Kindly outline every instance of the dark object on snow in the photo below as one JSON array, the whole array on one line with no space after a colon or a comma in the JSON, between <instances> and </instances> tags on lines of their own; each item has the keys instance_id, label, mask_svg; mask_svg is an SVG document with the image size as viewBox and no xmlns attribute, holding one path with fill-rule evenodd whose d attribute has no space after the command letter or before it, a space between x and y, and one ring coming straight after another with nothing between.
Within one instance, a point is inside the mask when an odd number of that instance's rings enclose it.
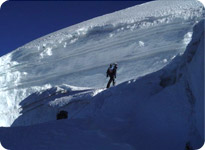
<instances>
[{"instance_id":1,"label":"dark object on snow","mask_svg":"<svg viewBox=\"0 0 205 150\"><path fill-rule=\"evenodd\" d=\"M189 141L188 143L187 141L186 145L185 150L194 150Z\"/></svg>"},{"instance_id":2,"label":"dark object on snow","mask_svg":"<svg viewBox=\"0 0 205 150\"><path fill-rule=\"evenodd\" d=\"M176 77L175 76L171 77L173 76L169 76L167 77L161 77L160 86L164 88L168 86L172 85L176 83Z\"/></svg>"},{"instance_id":3,"label":"dark object on snow","mask_svg":"<svg viewBox=\"0 0 205 150\"><path fill-rule=\"evenodd\" d=\"M57 115L57 120L63 119L67 119L68 117L68 112L66 111L60 111Z\"/></svg>"},{"instance_id":4,"label":"dark object on snow","mask_svg":"<svg viewBox=\"0 0 205 150\"><path fill-rule=\"evenodd\" d=\"M108 82L107 87L108 89L110 86L111 82L113 82L113 86L115 86L115 81L117 69L117 64L116 63L114 64L110 64L110 66L107 70L107 78L109 75L110 78Z\"/></svg>"}]
</instances>

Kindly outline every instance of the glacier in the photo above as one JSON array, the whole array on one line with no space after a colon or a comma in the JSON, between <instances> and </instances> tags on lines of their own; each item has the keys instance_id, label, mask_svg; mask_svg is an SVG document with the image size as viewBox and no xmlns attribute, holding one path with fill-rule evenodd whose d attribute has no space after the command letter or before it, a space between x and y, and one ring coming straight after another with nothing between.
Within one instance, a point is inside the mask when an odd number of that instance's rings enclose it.
<instances>
[{"instance_id":1,"label":"glacier","mask_svg":"<svg viewBox=\"0 0 205 150\"><path fill-rule=\"evenodd\" d=\"M183 55L176 56L168 65L157 71L136 79L129 80L107 90L99 89L88 89L63 85L51 88L44 91L34 93L24 100L21 104L25 111L29 111L28 106L33 111L28 118L27 112L23 115L15 120L24 124L16 126L0 128L0 139L4 147L11 149L66 149L77 150L94 149L105 150L103 149L114 150L134 150L138 149L149 150L155 149L162 150L167 150L198 149L203 145L204 141L204 28L205 20L201 20L194 28L191 42L188 45ZM25 123L31 120L46 117L55 117L55 113L52 114L49 107L56 108L61 108L70 110L68 119L57 121L48 121L34 125L26 125ZM46 101L42 101L35 113L36 98L46 98ZM38 113L38 117L31 116Z\"/></svg>"},{"instance_id":2,"label":"glacier","mask_svg":"<svg viewBox=\"0 0 205 150\"><path fill-rule=\"evenodd\" d=\"M204 6L199 2L194 0L178 1L154 1L92 19L37 39L0 58L0 127L0 140L5 147L9 149L104 149L132 150L139 149L149 150L153 149L182 150L188 144L195 148L200 148L204 141L204 21ZM107 82L105 72L109 64L117 61L119 68L117 74L117 86L109 89L104 88ZM68 110L68 119L60 121L55 121L59 110Z\"/></svg>"},{"instance_id":3,"label":"glacier","mask_svg":"<svg viewBox=\"0 0 205 150\"><path fill-rule=\"evenodd\" d=\"M0 122L0 126L10 126L13 122L20 114L21 109L19 103L31 94L35 92L51 88L62 84L66 84L71 86L93 88L101 88L105 87L106 83L105 71L110 63L117 62L120 66L118 70L117 84L121 83L134 78L137 78L158 70L167 65L174 57L183 53L191 38L193 25L197 23L200 19L204 17L204 7L200 2L193 0L179 1L154 1L92 19L47 35L29 43L0 58L0 111L1 117Z\"/></svg>"}]
</instances>

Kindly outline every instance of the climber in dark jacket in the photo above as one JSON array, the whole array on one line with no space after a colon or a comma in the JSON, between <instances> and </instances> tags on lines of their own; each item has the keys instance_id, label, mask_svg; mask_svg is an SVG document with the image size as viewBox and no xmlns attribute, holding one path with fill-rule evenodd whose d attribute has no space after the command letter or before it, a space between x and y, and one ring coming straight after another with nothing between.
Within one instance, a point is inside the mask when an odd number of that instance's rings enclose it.
<instances>
[{"instance_id":1,"label":"climber in dark jacket","mask_svg":"<svg viewBox=\"0 0 205 150\"><path fill-rule=\"evenodd\" d=\"M115 81L117 69L117 64L116 63L114 64L110 64L110 66L107 70L107 78L109 75L110 78L107 84L107 88L109 88L111 83L112 82L113 82L113 86L115 86Z\"/></svg>"}]
</instances>

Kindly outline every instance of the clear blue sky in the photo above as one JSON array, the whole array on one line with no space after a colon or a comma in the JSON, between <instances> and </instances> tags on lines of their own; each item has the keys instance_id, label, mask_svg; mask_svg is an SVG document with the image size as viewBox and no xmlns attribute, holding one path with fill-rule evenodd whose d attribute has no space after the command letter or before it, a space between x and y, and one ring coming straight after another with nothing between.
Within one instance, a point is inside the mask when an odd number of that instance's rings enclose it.
<instances>
[{"instance_id":1,"label":"clear blue sky","mask_svg":"<svg viewBox=\"0 0 205 150\"><path fill-rule=\"evenodd\" d=\"M126 8L149 1L151 0L144 1L9 1L3 4L0 13L0 56L4 55L21 46L33 40L50 33L55 31L81 22L89 19L109 13Z\"/></svg>"}]
</instances>

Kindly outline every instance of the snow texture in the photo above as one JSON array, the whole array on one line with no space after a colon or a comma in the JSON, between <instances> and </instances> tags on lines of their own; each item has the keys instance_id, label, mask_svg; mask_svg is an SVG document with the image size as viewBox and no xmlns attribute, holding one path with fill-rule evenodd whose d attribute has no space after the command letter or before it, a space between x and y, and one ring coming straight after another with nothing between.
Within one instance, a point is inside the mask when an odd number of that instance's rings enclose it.
<instances>
[{"instance_id":1,"label":"snow texture","mask_svg":"<svg viewBox=\"0 0 205 150\"><path fill-rule=\"evenodd\" d=\"M54 149L84 150L88 149L133 150L137 149L150 150L156 149L161 150L184 150L187 144L195 149L200 148L204 142L204 13L204 8L199 2L192 0L182 1L155 1L96 18L56 32L36 40L0 58L0 100L1 126L12 126L0 128L0 140L6 149ZM118 85L109 89L105 89L105 73L109 63L117 62L119 67L117 73ZM56 121L56 114L62 110L68 111L68 119Z\"/></svg>"},{"instance_id":2,"label":"snow texture","mask_svg":"<svg viewBox=\"0 0 205 150\"><path fill-rule=\"evenodd\" d=\"M0 126L10 126L13 122L20 114L20 108L19 103L33 93L63 84L79 87L98 88L104 88L106 85L106 79L105 72L110 63L117 62L119 66L117 74L117 84L157 71L166 65L177 55L183 53L191 38L193 25L204 17L204 7L200 2L193 0L180 1L155 1L136 6L89 20L73 26L64 29L48 35L31 42L0 58L0 113L1 117L0 122Z\"/></svg>"},{"instance_id":3,"label":"snow texture","mask_svg":"<svg viewBox=\"0 0 205 150\"><path fill-rule=\"evenodd\" d=\"M68 119L60 121L52 121L45 123L36 125L5 128L0 128L0 140L5 147L11 149L54 149L87 150L85 149L132 150L138 149L149 150L155 149L162 150L180 150L184 149L188 143L194 149L200 148L203 144L204 140L204 84L204 19L195 26L191 42L188 45L184 54L175 58L169 65L158 71L135 80L135 79L125 82L107 90L77 89L73 89L65 85L56 88L52 88L41 93L38 97L43 98L47 95L52 95L53 91L58 98L48 98L39 111L34 110L32 114L37 113L40 119L45 116L49 117L53 113L48 112L50 108L46 109L46 105L70 111ZM37 94L37 92L21 104L28 105ZM16 119L23 123L22 118L26 117L25 121L29 121L29 118L24 111L23 116ZM80 111L74 112L80 108ZM61 94L68 94L63 96ZM33 116L31 119L35 119Z\"/></svg>"}]
</instances>

